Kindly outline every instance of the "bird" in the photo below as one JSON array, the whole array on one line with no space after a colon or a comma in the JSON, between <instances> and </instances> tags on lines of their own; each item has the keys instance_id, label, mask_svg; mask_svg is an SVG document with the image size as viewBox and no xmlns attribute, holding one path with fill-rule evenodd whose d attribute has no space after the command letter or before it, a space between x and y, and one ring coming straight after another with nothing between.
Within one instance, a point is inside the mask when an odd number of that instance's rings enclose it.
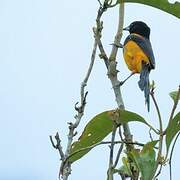
<instances>
[{"instance_id":1,"label":"bird","mask_svg":"<svg viewBox=\"0 0 180 180\"><path fill-rule=\"evenodd\" d=\"M149 75L151 70L156 68L155 67L155 59L150 40L150 29L147 24L141 21L134 21L128 26L122 30L129 31L129 35L126 38L123 45L123 56L128 68L131 72L131 75L124 80L123 83L130 77L135 74L139 73L140 75L140 79L138 82L139 87L144 93L145 99L145 103L147 106L148 113L150 110L150 90Z\"/></svg>"}]
</instances>

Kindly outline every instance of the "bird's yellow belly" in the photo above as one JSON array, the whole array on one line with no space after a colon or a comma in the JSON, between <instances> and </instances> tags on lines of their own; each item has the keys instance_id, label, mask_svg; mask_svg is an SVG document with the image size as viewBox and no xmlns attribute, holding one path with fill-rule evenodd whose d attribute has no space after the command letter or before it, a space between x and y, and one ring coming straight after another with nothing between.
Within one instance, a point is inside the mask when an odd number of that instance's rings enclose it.
<instances>
[{"instance_id":1,"label":"bird's yellow belly","mask_svg":"<svg viewBox=\"0 0 180 180\"><path fill-rule=\"evenodd\" d=\"M123 55L126 63L129 69L130 70L135 73L140 73L140 72L142 68L142 61L146 63L149 63L149 59L148 58L139 46L133 41L128 41L130 42L127 42L123 49Z\"/></svg>"}]
</instances>

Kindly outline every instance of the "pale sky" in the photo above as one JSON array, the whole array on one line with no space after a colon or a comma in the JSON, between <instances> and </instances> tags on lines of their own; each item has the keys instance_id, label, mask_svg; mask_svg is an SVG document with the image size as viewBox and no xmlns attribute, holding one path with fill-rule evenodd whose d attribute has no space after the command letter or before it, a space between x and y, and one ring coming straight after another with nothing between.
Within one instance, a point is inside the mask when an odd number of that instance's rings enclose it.
<instances>
[{"instance_id":1,"label":"pale sky","mask_svg":"<svg viewBox=\"0 0 180 180\"><path fill-rule=\"evenodd\" d=\"M67 141L67 122L72 121L75 114L74 105L79 99L79 94L80 84L83 79L89 64L93 43L93 37L92 28L95 24L95 20L98 4L96 0L86 1L80 0L76 1L56 0L31 0L27 1L21 0L0 0L0 20L1 24L0 33L0 117L1 124L0 139L0 180L56 180L58 176L59 162L59 158L58 153L51 146L48 136L59 131L62 141L62 145L65 146ZM172 101L167 94L171 91L176 90L180 82L180 61L179 44L180 38L179 34L180 28L180 23L179 19L171 15L151 7L135 4L126 4L125 11L125 27L135 20L141 20L146 22L151 28L151 40L156 60L156 69L151 72L150 79L156 81L156 95L162 114L164 126L167 122L172 105ZM106 75L107 73L103 62L97 57L92 74L89 80L87 88L89 92L84 116L78 130L77 138L81 133L84 126L92 117L101 112L110 109L117 108L110 82ZM73 170L69 180L76 180L85 179L89 180L96 179L100 180L106 178L106 172L108 164L109 151L108 147L103 146L91 151L86 157L78 161L72 166ZM126 109L136 112L142 115L150 122L157 126L157 116L153 105L151 101L151 112L148 113L144 104L144 95L139 89L137 83L140 76L136 75L129 80L122 88L123 97ZM117 27L117 20L118 8L113 8L105 13L104 19L103 42L108 54L110 51L113 40ZM144 142L149 140L148 129L139 124L130 124L135 140ZM126 66L122 57L122 52L119 50L118 59L119 78L122 79L128 75L129 71ZM174 179L178 179L180 175L178 158L179 154L180 143L177 141L173 164ZM165 168L162 172L160 179L168 179L168 168ZM123 36L123 40L128 35L127 31ZM179 111L180 107L179 105L176 110Z\"/></svg>"}]
</instances>

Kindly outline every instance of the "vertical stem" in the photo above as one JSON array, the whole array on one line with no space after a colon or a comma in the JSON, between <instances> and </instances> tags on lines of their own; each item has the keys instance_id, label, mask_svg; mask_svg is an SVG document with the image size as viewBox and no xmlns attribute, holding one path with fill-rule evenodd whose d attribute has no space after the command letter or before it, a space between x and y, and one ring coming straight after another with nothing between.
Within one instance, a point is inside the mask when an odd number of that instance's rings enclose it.
<instances>
[{"instance_id":1,"label":"vertical stem","mask_svg":"<svg viewBox=\"0 0 180 180\"><path fill-rule=\"evenodd\" d=\"M156 109L158 115L159 125L159 132L160 130L159 137L159 143L158 154L155 167L153 176L152 176L153 178L159 166L159 161L161 158L162 153L163 141L164 132L163 131L163 127L161 115L159 108L159 107L155 98L154 93L154 89L153 87L150 94L151 96ZM160 170L161 172L161 167Z\"/></svg>"},{"instance_id":2,"label":"vertical stem","mask_svg":"<svg viewBox=\"0 0 180 180\"><path fill-rule=\"evenodd\" d=\"M160 133L163 133L163 127L161 115L159 108L159 107L156 100L154 96L154 92L152 89L150 96L151 94L151 96L153 100L154 104L155 105L158 116L159 124Z\"/></svg>"},{"instance_id":3,"label":"vertical stem","mask_svg":"<svg viewBox=\"0 0 180 180\"><path fill-rule=\"evenodd\" d=\"M101 42L101 32L103 27L102 26L102 21L100 21L100 19L102 15L108 7L109 6L103 6L100 2L100 8L96 19L97 31L96 36L98 39L98 46L101 53L101 58L103 58L106 66L108 69L108 76L111 82L115 96L116 101L119 109L125 109L120 87L120 81L118 80L117 73L118 73L117 66L116 58L118 50L118 46L117 46L121 40L122 36L123 27L124 21L124 0L117 1L117 5L119 3L119 12L118 27L117 32L114 39L114 43L113 44L111 53L109 58L108 58ZM109 163L108 176L107 180L113 180L113 167L114 169L113 162L114 146L115 134L117 126L116 126L112 133L110 156ZM130 151L133 147L132 143L130 146L130 144L132 141L132 137L128 124L123 124L124 133L125 139L125 141L129 143L128 145L127 143L127 151Z\"/></svg>"},{"instance_id":4,"label":"vertical stem","mask_svg":"<svg viewBox=\"0 0 180 180\"><path fill-rule=\"evenodd\" d=\"M122 34L124 22L124 1L122 0L120 0L119 9L119 14L118 27L116 35L114 41L114 45L113 45L109 60L111 61L115 61L116 59L117 54L118 50L118 46L115 45L119 44L120 41L122 37Z\"/></svg>"},{"instance_id":5,"label":"vertical stem","mask_svg":"<svg viewBox=\"0 0 180 180\"><path fill-rule=\"evenodd\" d=\"M120 87L120 83L117 76L118 71L116 67L117 67L116 56L117 56L118 48L117 43L118 45L122 37L123 26L124 22L124 4L123 0L120 0L119 9L119 14L118 27L117 32L115 36L114 43L109 59L108 76L111 82L115 96L117 104L119 109L125 109ZM114 152L113 143L112 141L111 151L110 149L110 156L108 174L108 180L113 180L113 167L110 165L113 165L113 156L111 156L111 154L115 153ZM124 124L123 127L124 131L125 139L127 142L131 142L132 141L132 137L128 124ZM132 147L132 145L127 145L127 150L129 151ZM114 136L115 129L112 133L112 139L113 139L115 135ZM115 128L117 128L116 126Z\"/></svg>"},{"instance_id":6,"label":"vertical stem","mask_svg":"<svg viewBox=\"0 0 180 180\"><path fill-rule=\"evenodd\" d=\"M124 1L122 0L120 0L119 9L119 14L118 27L116 35L114 41L114 45L113 45L109 60L110 61L109 72L109 77L111 81L115 95L117 104L118 104L118 108L122 109L126 109L125 108L122 96L120 87L120 83L117 77L117 73L118 71L116 69L116 58L118 50L118 48L117 44L121 41L123 28L124 22ZM132 137L128 124L124 124L123 126L125 138L128 142L132 140Z\"/></svg>"},{"instance_id":7,"label":"vertical stem","mask_svg":"<svg viewBox=\"0 0 180 180\"><path fill-rule=\"evenodd\" d=\"M117 127L114 121L114 124L112 134L111 141L110 152L109 163L108 174L108 178L106 179L111 180L115 179L113 177L113 162L114 150L114 146L115 142L114 144L115 138Z\"/></svg>"}]
</instances>

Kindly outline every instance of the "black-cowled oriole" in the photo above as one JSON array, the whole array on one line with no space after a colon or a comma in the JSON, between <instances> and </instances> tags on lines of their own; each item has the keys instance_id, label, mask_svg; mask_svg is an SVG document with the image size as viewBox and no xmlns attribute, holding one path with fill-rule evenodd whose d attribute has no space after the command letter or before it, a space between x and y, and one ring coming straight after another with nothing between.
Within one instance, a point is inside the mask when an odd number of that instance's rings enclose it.
<instances>
[{"instance_id":1,"label":"black-cowled oriole","mask_svg":"<svg viewBox=\"0 0 180 180\"><path fill-rule=\"evenodd\" d=\"M143 92L144 90L145 102L146 102L148 111L150 110L150 101L149 96L150 92L149 75L150 71L155 68L155 60L151 44L149 39L150 33L150 29L144 22L140 21L134 21L127 27L122 30L128 30L130 34L127 37L124 42L123 49L123 55L126 63L128 67L132 72L132 74L139 73L140 73L140 79L138 83L139 87Z\"/></svg>"}]
</instances>

